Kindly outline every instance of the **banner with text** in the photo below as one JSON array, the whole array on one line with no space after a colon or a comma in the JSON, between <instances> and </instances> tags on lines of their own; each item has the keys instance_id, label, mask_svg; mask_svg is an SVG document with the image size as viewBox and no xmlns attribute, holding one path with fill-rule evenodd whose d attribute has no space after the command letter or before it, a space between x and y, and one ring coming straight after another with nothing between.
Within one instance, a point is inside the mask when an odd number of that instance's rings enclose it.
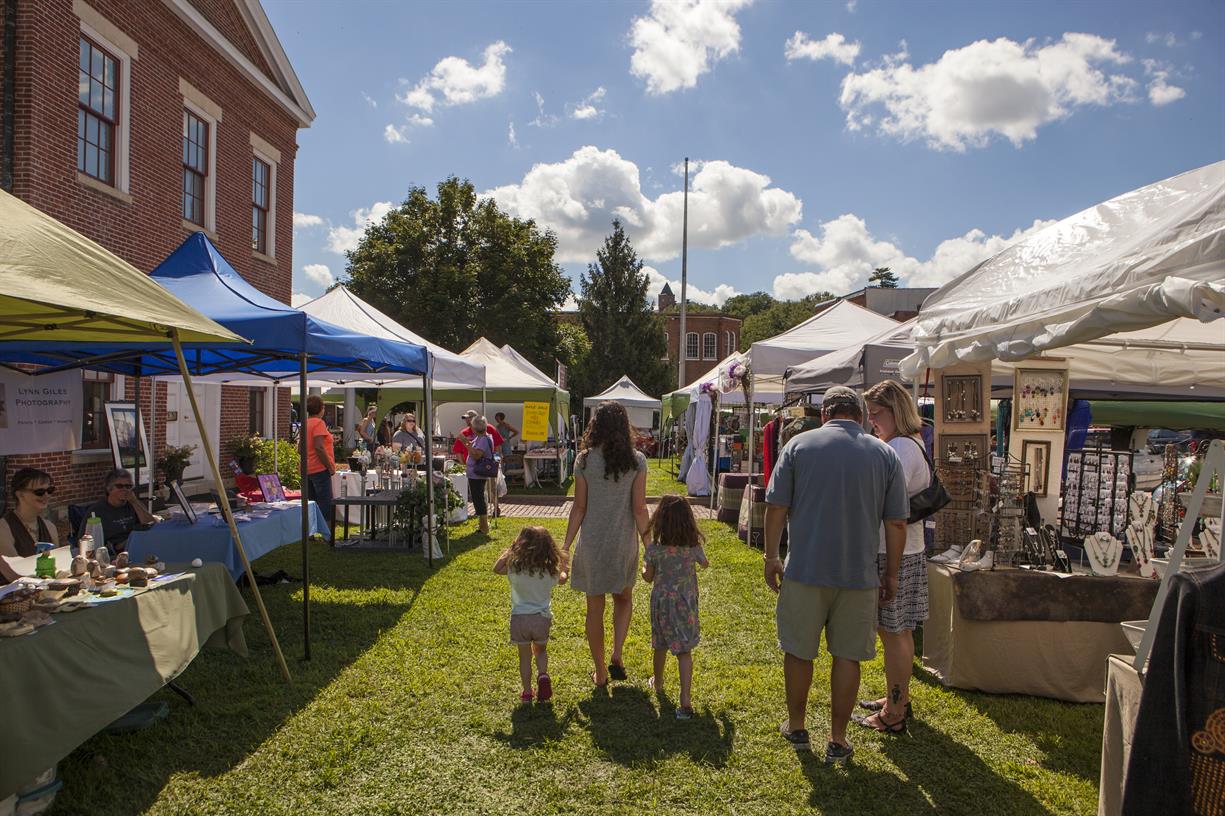
<instances>
[{"instance_id":1,"label":"banner with text","mask_svg":"<svg viewBox=\"0 0 1225 816\"><path fill-rule=\"evenodd\" d=\"M80 371L70 371L37 377L3 369L0 373L0 454L10 455L67 451L79 448L79 436L83 413L82 402L83 398L82 377Z\"/></svg>"},{"instance_id":2,"label":"banner with text","mask_svg":"<svg viewBox=\"0 0 1225 816\"><path fill-rule=\"evenodd\" d=\"M547 441L548 437L549 415L550 404L546 402L523 402L523 426L521 436L524 441Z\"/></svg>"}]
</instances>

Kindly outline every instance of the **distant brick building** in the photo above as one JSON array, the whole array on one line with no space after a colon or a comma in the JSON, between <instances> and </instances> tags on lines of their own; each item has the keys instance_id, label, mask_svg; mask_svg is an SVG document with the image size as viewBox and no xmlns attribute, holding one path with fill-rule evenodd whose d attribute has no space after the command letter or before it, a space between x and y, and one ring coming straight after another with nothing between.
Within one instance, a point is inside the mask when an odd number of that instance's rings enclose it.
<instances>
[{"instance_id":1,"label":"distant brick building","mask_svg":"<svg viewBox=\"0 0 1225 816\"><path fill-rule=\"evenodd\" d=\"M718 314L696 314L687 311L686 318L684 346L686 353L685 380L679 387L690 384L712 369L717 363L737 349L740 339L741 319ZM666 322L668 361L675 369L679 363L681 346L679 313L670 312L676 305L676 297L666 282L658 297L658 309Z\"/></svg>"},{"instance_id":2,"label":"distant brick building","mask_svg":"<svg viewBox=\"0 0 1225 816\"><path fill-rule=\"evenodd\" d=\"M235 269L260 290L288 304L291 295L293 187L297 129L310 126L314 111L257 0L0 0L0 20L15 23L15 37L0 37L0 185L148 273L194 231L204 230ZM49 470L57 481L57 508L100 495L101 477L111 462L102 406L108 400L136 399L133 380L86 371L81 450L7 458L4 484L18 467L34 466ZM225 453L233 439L253 432L270 433L275 404L282 433L289 427L288 391L205 385L197 387L209 432ZM182 384L158 384L156 406L147 380L139 394L156 459L167 445L199 442ZM202 475L202 450L186 476Z\"/></svg>"}]
</instances>

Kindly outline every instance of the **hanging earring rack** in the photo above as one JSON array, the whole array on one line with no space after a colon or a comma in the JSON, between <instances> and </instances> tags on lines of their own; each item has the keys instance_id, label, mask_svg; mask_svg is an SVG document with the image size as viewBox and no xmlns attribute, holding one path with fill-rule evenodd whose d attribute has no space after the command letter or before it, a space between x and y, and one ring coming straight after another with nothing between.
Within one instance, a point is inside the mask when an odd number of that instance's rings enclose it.
<instances>
[{"instance_id":1,"label":"hanging earring rack","mask_svg":"<svg viewBox=\"0 0 1225 816\"><path fill-rule=\"evenodd\" d=\"M1107 531L1117 538L1122 538L1128 522L1129 477L1132 471L1132 453L1123 451L1085 449L1068 453L1061 522L1061 537L1081 542L1085 536Z\"/></svg>"}]
</instances>

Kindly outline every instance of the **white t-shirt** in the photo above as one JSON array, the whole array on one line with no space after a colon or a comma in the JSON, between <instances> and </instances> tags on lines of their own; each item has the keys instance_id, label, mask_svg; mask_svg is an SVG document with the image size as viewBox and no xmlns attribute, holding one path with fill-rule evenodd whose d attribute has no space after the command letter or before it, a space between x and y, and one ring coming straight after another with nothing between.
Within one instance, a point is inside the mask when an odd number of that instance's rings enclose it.
<instances>
[{"instance_id":1,"label":"white t-shirt","mask_svg":"<svg viewBox=\"0 0 1225 816\"><path fill-rule=\"evenodd\" d=\"M907 495L912 497L928 487L930 483L930 471L925 457L921 439L898 436L886 442L900 458L907 487ZM910 555L925 552L925 543L922 522L907 525L907 536L904 555ZM885 551L884 528L882 524L879 551L882 555Z\"/></svg>"},{"instance_id":2,"label":"white t-shirt","mask_svg":"<svg viewBox=\"0 0 1225 816\"><path fill-rule=\"evenodd\" d=\"M512 615L541 613L548 618L552 618L550 605L552 589L558 584L558 577L548 574L518 572L513 570L508 572L511 591Z\"/></svg>"}]
</instances>

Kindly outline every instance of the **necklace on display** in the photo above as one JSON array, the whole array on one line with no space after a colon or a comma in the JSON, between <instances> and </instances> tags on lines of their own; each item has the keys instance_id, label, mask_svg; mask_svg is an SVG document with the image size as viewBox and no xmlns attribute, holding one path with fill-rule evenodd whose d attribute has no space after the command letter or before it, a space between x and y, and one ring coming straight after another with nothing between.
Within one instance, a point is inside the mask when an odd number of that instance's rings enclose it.
<instances>
[{"instance_id":1,"label":"necklace on display","mask_svg":"<svg viewBox=\"0 0 1225 816\"><path fill-rule=\"evenodd\" d=\"M1098 532L1085 538L1086 551L1090 557L1095 572L1104 572L1115 565L1121 553L1121 543L1107 532Z\"/></svg>"}]
</instances>

